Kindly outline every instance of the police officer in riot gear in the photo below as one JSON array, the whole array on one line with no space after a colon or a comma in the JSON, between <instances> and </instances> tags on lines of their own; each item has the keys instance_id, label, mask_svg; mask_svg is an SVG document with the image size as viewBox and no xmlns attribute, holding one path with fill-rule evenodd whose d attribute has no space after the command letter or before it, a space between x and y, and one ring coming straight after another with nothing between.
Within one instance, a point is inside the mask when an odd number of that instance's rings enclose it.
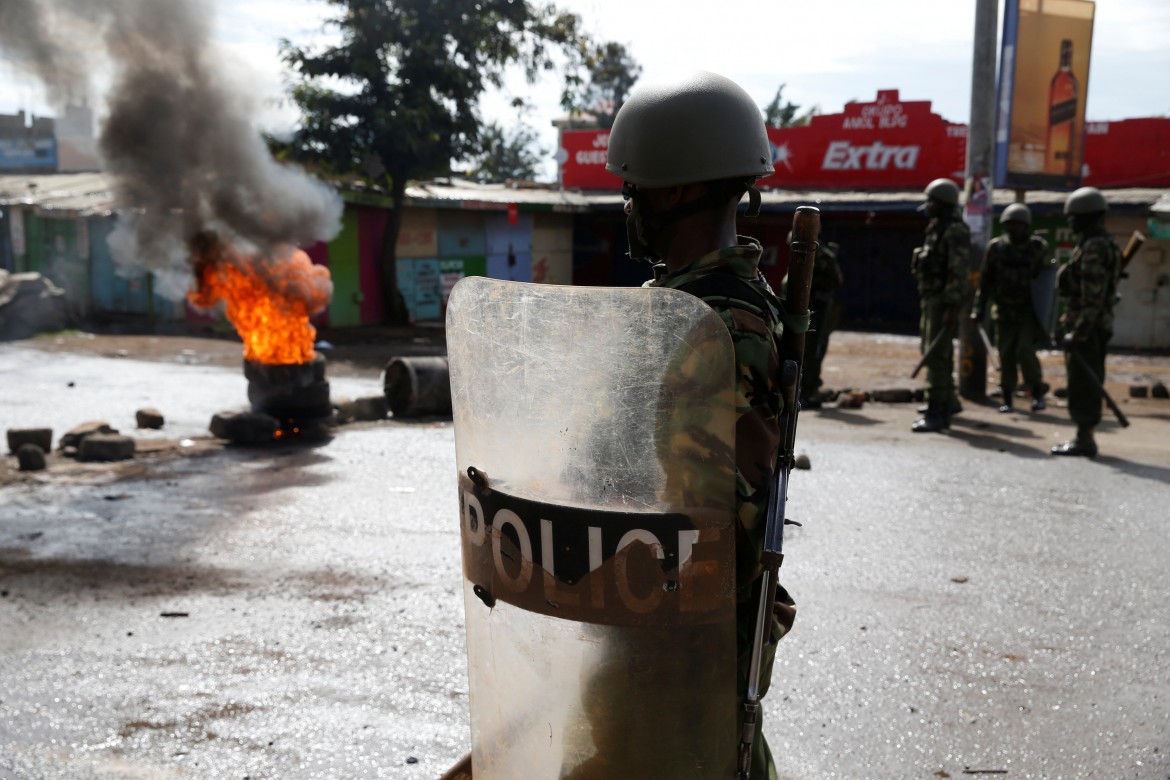
<instances>
[{"instance_id":1,"label":"police officer in riot gear","mask_svg":"<svg viewBox=\"0 0 1170 780\"><path fill-rule=\"evenodd\" d=\"M999 412L1012 412L1018 372L1022 370L1025 383L1032 392L1032 411L1038 411L1046 408L1041 368L1035 349L1040 326L1032 301L1032 282L1047 266L1050 255L1047 243L1038 236L1030 235L1032 217L1027 205L1014 202L1003 211L999 221L1005 233L989 243L984 258L979 287L972 308L970 319L982 322L989 309L996 324L995 337L1001 360L1000 385L1003 397Z\"/></svg>"},{"instance_id":2,"label":"police officer in riot gear","mask_svg":"<svg viewBox=\"0 0 1170 780\"><path fill-rule=\"evenodd\" d=\"M704 299L722 317L734 343L737 387L736 458L737 468L737 661L738 696L745 696L760 586L760 555L769 487L777 462L779 416L785 406L779 391L780 337L784 327L807 327L807 322L792 321L760 272L761 245L754 239L736 235L737 205L745 193L749 196L748 216L758 213L760 198L753 181L774 171L761 111L746 91L730 80L712 73L698 73L668 85L639 88L620 109L610 135L607 170L623 178L631 258L655 262L653 285L683 290ZM766 691L777 641L790 629L796 607L782 587L777 586L775 618L767 647L761 689ZM761 732L753 743L752 779L776 776L773 760Z\"/></svg>"},{"instance_id":3,"label":"police officer in riot gear","mask_svg":"<svg viewBox=\"0 0 1170 780\"><path fill-rule=\"evenodd\" d=\"M1077 427L1076 438L1051 448L1054 455L1095 457L1099 453L1093 432L1101 420L1107 344L1113 334L1114 310L1123 255L1104 226L1108 204L1101 192L1094 187L1083 187L1068 195L1063 210L1077 239L1077 245L1068 263L1061 268L1058 278L1058 294L1064 309L1057 323L1054 341L1064 349L1068 384L1068 406L1070 417Z\"/></svg>"},{"instance_id":4,"label":"police officer in riot gear","mask_svg":"<svg viewBox=\"0 0 1170 780\"><path fill-rule=\"evenodd\" d=\"M954 380L953 341L957 333L958 312L964 295L970 248L970 231L958 215L959 188L951 179L941 178L931 182L925 189L926 201L920 208L930 219L925 232L924 244L913 251L912 272L916 278L920 299L920 335L927 381L925 414L911 426L914 432L936 432L949 428L951 416L961 409Z\"/></svg>"}]
</instances>

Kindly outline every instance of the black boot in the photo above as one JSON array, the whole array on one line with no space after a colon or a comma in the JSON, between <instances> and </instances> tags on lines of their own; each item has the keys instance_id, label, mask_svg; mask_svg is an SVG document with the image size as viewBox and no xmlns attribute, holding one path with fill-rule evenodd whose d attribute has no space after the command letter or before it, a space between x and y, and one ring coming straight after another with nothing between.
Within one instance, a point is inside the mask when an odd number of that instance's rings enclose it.
<instances>
[{"instance_id":1,"label":"black boot","mask_svg":"<svg viewBox=\"0 0 1170 780\"><path fill-rule=\"evenodd\" d=\"M1051 449L1052 454L1062 456L1082 456L1090 458L1095 458L1098 453L1098 449L1094 441L1082 442L1078 440L1071 440L1055 446Z\"/></svg>"},{"instance_id":2,"label":"black boot","mask_svg":"<svg viewBox=\"0 0 1170 780\"><path fill-rule=\"evenodd\" d=\"M939 432L949 428L949 417L944 410L946 405L932 402L927 405L926 411L923 417L912 424L912 431L917 433L924 432Z\"/></svg>"},{"instance_id":3,"label":"black boot","mask_svg":"<svg viewBox=\"0 0 1170 780\"><path fill-rule=\"evenodd\" d=\"M950 404L947 411L948 421L951 416L961 413L963 408L960 402L956 397ZM926 414L930 408L929 404L925 404L918 406L916 411L921 414Z\"/></svg>"},{"instance_id":4,"label":"black boot","mask_svg":"<svg viewBox=\"0 0 1170 780\"><path fill-rule=\"evenodd\" d=\"M1003 403L999 406L997 411L1001 413L1009 413L1014 411L1012 394L1004 391L1003 398Z\"/></svg>"},{"instance_id":5,"label":"black boot","mask_svg":"<svg viewBox=\"0 0 1170 780\"><path fill-rule=\"evenodd\" d=\"M1032 393L1033 399L1031 405L1032 411L1041 411L1047 408L1046 402L1044 397L1048 386L1042 383L1032 388Z\"/></svg>"}]
</instances>

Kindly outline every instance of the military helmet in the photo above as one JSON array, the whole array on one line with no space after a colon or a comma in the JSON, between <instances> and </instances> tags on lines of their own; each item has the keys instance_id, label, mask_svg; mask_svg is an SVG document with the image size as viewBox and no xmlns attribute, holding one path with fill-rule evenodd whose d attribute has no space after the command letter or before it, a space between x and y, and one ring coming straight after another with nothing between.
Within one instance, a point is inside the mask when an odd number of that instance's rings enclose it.
<instances>
[{"instance_id":1,"label":"military helmet","mask_svg":"<svg viewBox=\"0 0 1170 780\"><path fill-rule=\"evenodd\" d=\"M619 110L610 133L606 170L637 186L652 188L727 179L754 179L774 172L768 138L760 109L745 90L725 77L710 72L697 72L678 81L636 89Z\"/></svg>"},{"instance_id":2,"label":"military helmet","mask_svg":"<svg viewBox=\"0 0 1170 780\"><path fill-rule=\"evenodd\" d=\"M1029 208L1022 203L1013 203L1004 209L999 220L1001 224L1014 221L1030 225L1032 221L1032 216Z\"/></svg>"},{"instance_id":3,"label":"military helmet","mask_svg":"<svg viewBox=\"0 0 1170 780\"><path fill-rule=\"evenodd\" d=\"M1064 215L1074 215L1098 213L1105 213L1108 209L1108 204L1102 193L1095 187L1081 187L1070 194L1066 200L1064 208Z\"/></svg>"},{"instance_id":4,"label":"military helmet","mask_svg":"<svg viewBox=\"0 0 1170 780\"><path fill-rule=\"evenodd\" d=\"M959 189L955 182L947 178L939 178L932 181L925 189L925 194L928 198L936 200L948 205L954 206L958 205L959 199Z\"/></svg>"}]
</instances>

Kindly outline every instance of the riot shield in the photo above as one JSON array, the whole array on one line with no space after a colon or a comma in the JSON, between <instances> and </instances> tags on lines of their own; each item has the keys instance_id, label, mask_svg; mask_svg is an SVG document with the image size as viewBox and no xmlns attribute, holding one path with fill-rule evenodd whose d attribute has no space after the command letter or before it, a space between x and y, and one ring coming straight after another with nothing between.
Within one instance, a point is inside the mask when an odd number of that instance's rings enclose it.
<instances>
[{"instance_id":1,"label":"riot shield","mask_svg":"<svg viewBox=\"0 0 1170 780\"><path fill-rule=\"evenodd\" d=\"M1059 266L1053 262L1046 266L1033 280L1031 286L1031 298L1036 318L1043 331L1042 341L1046 343L1055 326L1057 313L1057 279Z\"/></svg>"},{"instance_id":2,"label":"riot shield","mask_svg":"<svg viewBox=\"0 0 1170 780\"><path fill-rule=\"evenodd\" d=\"M704 302L683 292L646 288L584 288L526 284L471 277L458 282L450 297L446 322L458 475L474 776L478 780L674 780L734 778L736 746L734 552L735 537L734 386L733 350L724 324Z\"/></svg>"}]
</instances>

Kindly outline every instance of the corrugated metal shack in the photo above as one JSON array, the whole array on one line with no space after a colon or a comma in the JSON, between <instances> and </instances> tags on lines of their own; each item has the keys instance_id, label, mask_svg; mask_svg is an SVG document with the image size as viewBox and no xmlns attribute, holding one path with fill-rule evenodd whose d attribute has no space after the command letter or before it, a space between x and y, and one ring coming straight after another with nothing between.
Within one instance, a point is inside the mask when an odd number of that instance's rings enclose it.
<instances>
[{"instance_id":1,"label":"corrugated metal shack","mask_svg":"<svg viewBox=\"0 0 1170 780\"><path fill-rule=\"evenodd\" d=\"M481 185L460 181L435 181L409 186L397 248L397 283L414 322L441 322L448 291L458 279L470 275L546 283L589 285L637 285L649 277L649 266L628 260L621 195L616 192L568 191L545 185ZM0 176L0 269L42 272L65 289L77 314L92 319L129 316L158 321L206 320L205 316L159 294L162 285L151 274L117 268L107 242L118 216L108 173ZM920 243L924 221L916 210L922 199L921 191L764 191L761 217L741 222L741 232L758 238L765 247L764 274L778 286L787 267L786 239L795 207L813 204L822 210L823 240L837 242L847 285L839 292L847 327L912 331L918 320L917 298L909 267L910 251ZM1122 245L1134 230L1144 230L1149 238L1122 284L1114 346L1170 349L1170 236L1164 228L1158 233L1154 207L1168 193L1163 189L1119 189L1106 191L1111 207L1107 225ZM379 282L379 257L389 195L372 187L341 190L346 205L341 232L330 241L305 248L314 261L329 267L334 284L333 300L318 324L340 327L382 324L388 311ZM1030 191L1027 196L1037 230L1045 232L1058 255L1068 253L1071 239L1061 212L1066 192ZM1014 192L997 189L994 203L997 212L1014 200Z\"/></svg>"}]
</instances>

